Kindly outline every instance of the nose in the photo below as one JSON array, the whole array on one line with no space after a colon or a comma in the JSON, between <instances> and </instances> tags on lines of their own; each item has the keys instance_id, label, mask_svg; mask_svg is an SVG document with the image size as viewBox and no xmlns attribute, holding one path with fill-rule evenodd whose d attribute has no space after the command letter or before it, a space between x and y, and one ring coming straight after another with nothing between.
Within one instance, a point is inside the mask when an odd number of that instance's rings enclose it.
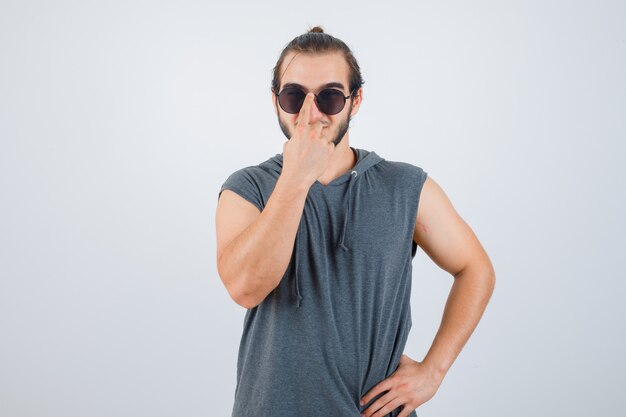
<instances>
[{"instance_id":1,"label":"nose","mask_svg":"<svg viewBox=\"0 0 626 417\"><path fill-rule=\"evenodd\" d=\"M314 99L310 107L309 121L312 123L324 117L325 115L324 113L320 111L314 97ZM313 94L311 91L309 94Z\"/></svg>"}]
</instances>

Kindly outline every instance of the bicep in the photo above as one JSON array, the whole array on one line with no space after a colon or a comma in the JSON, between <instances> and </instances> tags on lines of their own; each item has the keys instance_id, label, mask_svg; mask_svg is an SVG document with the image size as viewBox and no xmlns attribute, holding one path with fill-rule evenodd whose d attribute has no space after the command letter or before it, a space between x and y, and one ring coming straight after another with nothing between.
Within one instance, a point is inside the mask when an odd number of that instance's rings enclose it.
<instances>
[{"instance_id":1,"label":"bicep","mask_svg":"<svg viewBox=\"0 0 626 417\"><path fill-rule=\"evenodd\" d=\"M451 274L456 275L473 261L485 255L483 248L472 230L456 211L448 197L438 183L429 176L424 183L420 198L414 232L414 240L437 265Z\"/></svg>"},{"instance_id":2,"label":"bicep","mask_svg":"<svg viewBox=\"0 0 626 417\"><path fill-rule=\"evenodd\" d=\"M218 265L225 248L260 216L260 209L246 199L230 189L224 189L219 196L216 211L217 255Z\"/></svg>"}]
</instances>

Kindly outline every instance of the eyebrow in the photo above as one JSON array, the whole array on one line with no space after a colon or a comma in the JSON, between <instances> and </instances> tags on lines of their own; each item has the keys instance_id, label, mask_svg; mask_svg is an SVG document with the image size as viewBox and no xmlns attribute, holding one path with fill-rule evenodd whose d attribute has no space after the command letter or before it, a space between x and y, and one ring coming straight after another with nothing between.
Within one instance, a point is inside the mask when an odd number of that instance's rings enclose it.
<instances>
[{"instance_id":1,"label":"eyebrow","mask_svg":"<svg viewBox=\"0 0 626 417\"><path fill-rule=\"evenodd\" d=\"M339 88L344 91L345 87L342 83L338 82L330 82L326 84L325 84L320 87L320 89L331 88ZM303 86L297 83L285 83L282 88L292 87L296 87L301 89L305 91L307 91L307 89Z\"/></svg>"}]
</instances>

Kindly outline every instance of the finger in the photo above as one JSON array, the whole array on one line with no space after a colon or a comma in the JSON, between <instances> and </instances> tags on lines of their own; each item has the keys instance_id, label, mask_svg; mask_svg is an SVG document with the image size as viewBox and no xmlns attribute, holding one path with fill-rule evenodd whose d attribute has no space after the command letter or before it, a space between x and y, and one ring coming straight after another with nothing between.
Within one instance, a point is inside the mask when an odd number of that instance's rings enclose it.
<instances>
[{"instance_id":1,"label":"finger","mask_svg":"<svg viewBox=\"0 0 626 417\"><path fill-rule=\"evenodd\" d=\"M389 408L389 406L392 401L397 399L395 393L389 391L384 395L379 398L366 409L362 412L364 416L372 417L376 417L385 415L389 413L392 409ZM383 412L387 410L389 411Z\"/></svg>"},{"instance_id":2,"label":"finger","mask_svg":"<svg viewBox=\"0 0 626 417\"><path fill-rule=\"evenodd\" d=\"M312 102L314 98L314 94L310 92L305 96L305 99L302 107L299 113L298 118L298 124L307 125L309 124L310 112L310 107Z\"/></svg>"},{"instance_id":3,"label":"finger","mask_svg":"<svg viewBox=\"0 0 626 417\"><path fill-rule=\"evenodd\" d=\"M317 121L313 123L314 128L318 135L318 137L324 127L324 125L320 120Z\"/></svg>"},{"instance_id":4,"label":"finger","mask_svg":"<svg viewBox=\"0 0 626 417\"><path fill-rule=\"evenodd\" d=\"M314 121L314 122L307 125L309 129L309 137L313 139L322 139L323 137L322 133L324 126L321 121L317 120L319 121Z\"/></svg>"},{"instance_id":5,"label":"finger","mask_svg":"<svg viewBox=\"0 0 626 417\"><path fill-rule=\"evenodd\" d=\"M399 396L393 400L389 402L383 407L370 417L382 417L386 416L394 410L401 406L402 404L402 400Z\"/></svg>"},{"instance_id":6,"label":"finger","mask_svg":"<svg viewBox=\"0 0 626 417\"><path fill-rule=\"evenodd\" d=\"M392 382L387 378L382 381L372 388L366 395L361 398L362 403L365 404L369 402L372 398L376 397L379 393L390 390L392 387Z\"/></svg>"}]
</instances>

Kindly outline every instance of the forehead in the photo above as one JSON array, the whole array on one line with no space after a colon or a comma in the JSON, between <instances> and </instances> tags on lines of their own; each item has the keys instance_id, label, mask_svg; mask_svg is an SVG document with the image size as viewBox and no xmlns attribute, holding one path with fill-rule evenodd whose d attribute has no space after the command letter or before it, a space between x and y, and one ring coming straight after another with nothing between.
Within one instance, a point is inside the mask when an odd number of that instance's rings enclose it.
<instances>
[{"instance_id":1,"label":"forehead","mask_svg":"<svg viewBox=\"0 0 626 417\"><path fill-rule=\"evenodd\" d=\"M321 54L310 54L291 52L286 55L282 65L281 71L285 71L281 78L281 86L290 83L297 83L310 90L313 90L328 83L337 82L341 83L345 86L345 90L349 89L348 78L349 70L348 65L341 53L336 52Z\"/></svg>"}]
</instances>

